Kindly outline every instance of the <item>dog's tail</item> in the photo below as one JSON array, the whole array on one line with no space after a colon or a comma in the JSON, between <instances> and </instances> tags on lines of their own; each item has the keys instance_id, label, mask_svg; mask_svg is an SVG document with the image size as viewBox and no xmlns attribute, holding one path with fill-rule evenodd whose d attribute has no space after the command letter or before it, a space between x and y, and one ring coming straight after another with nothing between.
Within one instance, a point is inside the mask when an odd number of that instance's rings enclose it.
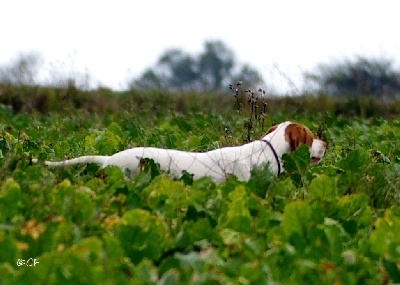
<instances>
[{"instance_id":1,"label":"dog's tail","mask_svg":"<svg viewBox=\"0 0 400 285\"><path fill-rule=\"evenodd\" d=\"M51 167L60 167L73 165L78 164L94 163L103 165L107 160L109 156L90 155L92 156L83 156L67 160L59 161L45 161L44 164ZM38 160L36 159L32 159L33 164L38 162Z\"/></svg>"}]
</instances>

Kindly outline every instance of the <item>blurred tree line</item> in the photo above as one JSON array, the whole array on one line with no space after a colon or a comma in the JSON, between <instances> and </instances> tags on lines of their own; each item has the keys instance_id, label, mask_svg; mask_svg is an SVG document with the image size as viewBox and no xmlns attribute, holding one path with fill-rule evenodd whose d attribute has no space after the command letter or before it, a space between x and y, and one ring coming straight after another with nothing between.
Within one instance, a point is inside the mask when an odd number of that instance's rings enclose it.
<instances>
[{"instance_id":1,"label":"blurred tree line","mask_svg":"<svg viewBox=\"0 0 400 285\"><path fill-rule=\"evenodd\" d=\"M242 88L247 89L256 89L265 83L260 73L253 67L248 64L237 65L234 53L222 41L209 41L204 43L204 49L199 55L193 55L179 49L171 49L164 52L159 58L155 66L147 69L139 77L129 81L128 86L132 89L143 89L166 90L174 92L190 90L200 92L226 92L229 84L241 81L245 84ZM355 57L355 59L347 59L330 63L319 64L314 71L303 74L305 80L311 81L315 87L313 92L337 97L341 96L355 98L364 95L382 98L400 98L400 71L395 68L392 60L384 58L370 59L363 57ZM40 57L37 53L21 54L15 61L8 65L0 66L0 85L25 86L40 85L38 77L41 62ZM65 75L55 67L51 74L58 77L43 85L65 88L87 89L89 85L89 76L72 71Z\"/></svg>"},{"instance_id":2,"label":"blurred tree line","mask_svg":"<svg viewBox=\"0 0 400 285\"><path fill-rule=\"evenodd\" d=\"M230 83L242 80L249 86L255 87L263 83L262 77L256 69L247 64L241 66L237 66L234 54L225 44L220 41L209 41L205 43L203 52L196 56L191 55L179 49L175 49L167 50L159 59L155 67L149 68L137 79L132 80L129 84L130 88L149 89L167 89L172 91L189 90L193 90L201 92L220 91L225 91Z\"/></svg>"},{"instance_id":3,"label":"blurred tree line","mask_svg":"<svg viewBox=\"0 0 400 285\"><path fill-rule=\"evenodd\" d=\"M305 73L304 76L317 84L317 92L337 97L340 96L353 97L366 96L364 95L385 98L400 98L400 71L395 69L393 65L393 61L385 58L375 59L369 59L359 56L352 60L348 59L334 63L318 65L316 69L313 73Z\"/></svg>"},{"instance_id":4,"label":"blurred tree line","mask_svg":"<svg viewBox=\"0 0 400 285\"><path fill-rule=\"evenodd\" d=\"M27 85L33 85L37 83L37 76L39 72L40 62L41 64L40 56L39 54L33 52L26 54L20 54L15 61L8 65L0 66L0 84L5 85L14 85L18 86Z\"/></svg>"}]
</instances>

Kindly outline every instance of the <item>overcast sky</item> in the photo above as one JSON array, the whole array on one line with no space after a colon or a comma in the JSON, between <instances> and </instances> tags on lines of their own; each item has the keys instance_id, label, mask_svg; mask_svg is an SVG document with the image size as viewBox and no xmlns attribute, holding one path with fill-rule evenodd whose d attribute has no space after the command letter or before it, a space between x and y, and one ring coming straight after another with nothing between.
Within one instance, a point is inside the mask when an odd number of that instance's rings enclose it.
<instances>
[{"instance_id":1,"label":"overcast sky","mask_svg":"<svg viewBox=\"0 0 400 285\"><path fill-rule=\"evenodd\" d=\"M399 14L399 2L394 0L365 1L351 0L327 1L295 0L265 1L205 0L200 1L178 0L115 1L69 0L0 0L0 29L1 33L0 56L0 65L8 64L20 54L34 51L40 53L44 62L43 69L53 73L55 68L64 69L65 74L72 71L89 72L92 82L116 89L123 89L131 78L138 77L145 68L153 66L164 51L171 48L179 48L194 55L202 51L204 42L208 40L220 40L233 50L239 63L248 63L259 70L267 83L279 89L287 83L285 79L279 76L279 72L291 77L293 81L298 82L301 71L310 70L319 63L328 63L334 60L359 55L374 57L389 57L398 65L400 59Z\"/></svg>"}]
</instances>

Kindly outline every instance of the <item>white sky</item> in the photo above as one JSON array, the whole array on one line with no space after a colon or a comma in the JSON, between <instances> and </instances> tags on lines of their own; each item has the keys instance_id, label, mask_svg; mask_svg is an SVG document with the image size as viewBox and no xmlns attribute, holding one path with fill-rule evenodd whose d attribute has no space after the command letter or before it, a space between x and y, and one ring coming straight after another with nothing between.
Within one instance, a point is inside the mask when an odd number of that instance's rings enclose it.
<instances>
[{"instance_id":1,"label":"white sky","mask_svg":"<svg viewBox=\"0 0 400 285\"><path fill-rule=\"evenodd\" d=\"M154 66L161 54L168 48L179 48L194 55L202 51L204 42L208 40L221 40L233 50L239 63L249 63L262 73L266 82L280 88L287 83L274 66L297 83L301 71L310 70L319 63L328 63L334 60L357 55L392 58L397 67L400 59L399 14L400 2L393 0L365 1L353 0L326 1L300 0L260 1L212 0L193 1L175 0L114 1L70 0L0 0L0 65L9 64L20 54L35 51L40 53L45 61L43 68L54 73L54 65L67 73L73 71L89 73L92 81L116 89L124 88L129 79L139 76L145 68Z\"/></svg>"}]
</instances>

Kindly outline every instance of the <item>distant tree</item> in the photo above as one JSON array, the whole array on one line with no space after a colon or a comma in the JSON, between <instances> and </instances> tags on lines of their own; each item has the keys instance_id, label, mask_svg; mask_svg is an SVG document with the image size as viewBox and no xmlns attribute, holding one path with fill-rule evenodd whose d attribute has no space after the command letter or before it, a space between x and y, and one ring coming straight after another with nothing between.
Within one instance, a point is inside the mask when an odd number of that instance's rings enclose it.
<instances>
[{"instance_id":1,"label":"distant tree","mask_svg":"<svg viewBox=\"0 0 400 285\"><path fill-rule=\"evenodd\" d=\"M183 52L180 50L175 49L167 51L160 59L158 64L161 72L168 80L169 88L176 89L182 89L191 88L199 78L199 73L198 73L196 60L188 54Z\"/></svg>"},{"instance_id":2,"label":"distant tree","mask_svg":"<svg viewBox=\"0 0 400 285\"><path fill-rule=\"evenodd\" d=\"M264 84L264 81L262 77L258 71L254 68L247 64L244 64L237 73L234 74L231 80L232 83L235 83L239 81L242 81L242 87L245 91L246 89L257 90L262 85Z\"/></svg>"},{"instance_id":3,"label":"distant tree","mask_svg":"<svg viewBox=\"0 0 400 285\"><path fill-rule=\"evenodd\" d=\"M39 68L41 64L41 59L40 55L34 52L24 54L20 54L15 61L8 65L0 67L0 83L4 84L19 85L32 85L36 83L38 74Z\"/></svg>"},{"instance_id":4,"label":"distant tree","mask_svg":"<svg viewBox=\"0 0 400 285\"><path fill-rule=\"evenodd\" d=\"M199 65L199 69L200 75L202 79L202 83L206 86L211 90L218 90L222 89L227 86L231 82L226 82L231 79L232 71L233 66L234 68L234 56L233 52L229 49L220 41L211 41L205 43L205 52L200 56Z\"/></svg>"},{"instance_id":5,"label":"distant tree","mask_svg":"<svg viewBox=\"0 0 400 285\"><path fill-rule=\"evenodd\" d=\"M178 90L195 88L195 87L199 80L199 74L196 60L188 54L178 49L172 49L166 51L159 59L155 68L149 68L137 79L130 83L130 87L133 87L145 89L145 88L162 89Z\"/></svg>"},{"instance_id":6,"label":"distant tree","mask_svg":"<svg viewBox=\"0 0 400 285\"><path fill-rule=\"evenodd\" d=\"M229 49L220 41L211 41L205 43L205 51L198 56L193 56L178 49L167 50L159 59L155 67L146 70L139 78L132 81L129 85L132 88L148 88L176 90L196 90L202 92L225 90L229 84L240 79L247 82L247 80L254 80L253 85L262 82L262 77L256 70L248 65L245 65L240 68L235 68L234 53ZM236 69L240 69L239 73L233 73ZM237 78L242 75L244 78Z\"/></svg>"},{"instance_id":7,"label":"distant tree","mask_svg":"<svg viewBox=\"0 0 400 285\"><path fill-rule=\"evenodd\" d=\"M388 98L395 97L399 97L400 93L400 72L393 69L393 62L387 59L368 59L364 57L357 57L354 61L347 60L333 64L322 64L318 66L316 72L305 74L306 79L310 79L319 85L320 91L333 96L350 96L369 95Z\"/></svg>"},{"instance_id":8,"label":"distant tree","mask_svg":"<svg viewBox=\"0 0 400 285\"><path fill-rule=\"evenodd\" d=\"M163 84L163 81L160 74L157 74L154 70L149 68L144 71L139 79L133 81L128 85L132 88L137 87L135 88L144 89L148 89L146 88L155 89L163 89L165 84Z\"/></svg>"}]
</instances>

